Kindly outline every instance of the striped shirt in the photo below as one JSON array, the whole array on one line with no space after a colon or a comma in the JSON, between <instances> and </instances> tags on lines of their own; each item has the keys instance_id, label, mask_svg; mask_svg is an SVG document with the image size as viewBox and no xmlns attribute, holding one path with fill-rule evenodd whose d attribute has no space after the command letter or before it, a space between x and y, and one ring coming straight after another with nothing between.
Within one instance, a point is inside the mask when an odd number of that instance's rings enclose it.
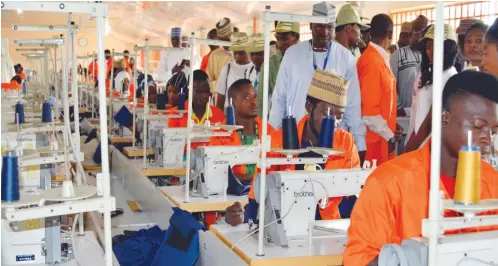
<instances>
[{"instance_id":1,"label":"striped shirt","mask_svg":"<svg viewBox=\"0 0 498 266\"><path fill-rule=\"evenodd\" d=\"M414 87L414 83L416 82L417 75L420 69L421 61L421 53L413 50L409 46L398 49L392 56L390 62L391 68L394 75L397 81L397 101L398 109L407 108L411 107L412 97L412 91Z\"/></svg>"}]
</instances>

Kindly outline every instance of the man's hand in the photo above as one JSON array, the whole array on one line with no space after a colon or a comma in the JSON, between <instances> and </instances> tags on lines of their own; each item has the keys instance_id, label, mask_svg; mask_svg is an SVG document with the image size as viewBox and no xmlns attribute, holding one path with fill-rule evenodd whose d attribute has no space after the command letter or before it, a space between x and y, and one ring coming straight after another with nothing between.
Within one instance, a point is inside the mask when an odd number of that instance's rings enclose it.
<instances>
[{"instance_id":1,"label":"man's hand","mask_svg":"<svg viewBox=\"0 0 498 266\"><path fill-rule=\"evenodd\" d=\"M404 109L403 108L401 109L397 109L397 116L400 117L405 117L406 115L406 113Z\"/></svg>"},{"instance_id":2,"label":"man's hand","mask_svg":"<svg viewBox=\"0 0 498 266\"><path fill-rule=\"evenodd\" d=\"M396 148L396 142L392 143L393 142L388 142L388 153L392 153Z\"/></svg>"},{"instance_id":3,"label":"man's hand","mask_svg":"<svg viewBox=\"0 0 498 266\"><path fill-rule=\"evenodd\" d=\"M394 133L395 134L394 136L397 142L400 142L402 138L403 128L398 124L396 124L396 129Z\"/></svg>"},{"instance_id":4,"label":"man's hand","mask_svg":"<svg viewBox=\"0 0 498 266\"><path fill-rule=\"evenodd\" d=\"M242 206L240 202L237 202L230 206L226 209L226 215L225 213L226 221L227 223L233 226L235 226L239 225L243 223L243 215L244 211Z\"/></svg>"},{"instance_id":5,"label":"man's hand","mask_svg":"<svg viewBox=\"0 0 498 266\"><path fill-rule=\"evenodd\" d=\"M177 64L173 67L172 72L172 74L174 74L182 71L183 69L183 65L179 65Z\"/></svg>"}]
</instances>

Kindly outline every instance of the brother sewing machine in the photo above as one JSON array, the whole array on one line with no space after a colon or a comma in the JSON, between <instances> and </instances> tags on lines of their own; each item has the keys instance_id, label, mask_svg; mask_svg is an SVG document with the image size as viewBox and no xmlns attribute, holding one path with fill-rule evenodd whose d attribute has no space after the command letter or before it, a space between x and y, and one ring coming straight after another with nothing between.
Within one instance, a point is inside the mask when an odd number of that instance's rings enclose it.
<instances>
[{"instance_id":1,"label":"brother sewing machine","mask_svg":"<svg viewBox=\"0 0 498 266\"><path fill-rule=\"evenodd\" d=\"M308 238L309 226L315 219L317 204L321 208L327 207L329 198L355 195L359 194L367 178L373 170L369 169L355 168L357 169L326 170L320 171L283 171L270 173L266 178L267 189L266 193L265 210L265 220L267 240L280 246L287 247L289 239L296 238ZM259 178L255 179L255 198L259 200Z\"/></svg>"}]
</instances>

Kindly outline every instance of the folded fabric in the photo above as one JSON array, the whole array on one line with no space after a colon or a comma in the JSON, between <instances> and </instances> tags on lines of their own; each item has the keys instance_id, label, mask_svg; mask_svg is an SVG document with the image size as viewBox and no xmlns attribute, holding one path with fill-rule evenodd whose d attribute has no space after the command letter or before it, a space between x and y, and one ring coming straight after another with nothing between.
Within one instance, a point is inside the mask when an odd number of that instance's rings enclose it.
<instances>
[{"instance_id":1,"label":"folded fabric","mask_svg":"<svg viewBox=\"0 0 498 266\"><path fill-rule=\"evenodd\" d=\"M379 115L376 116L365 116L364 115L363 120L368 128L375 133L379 134L382 137L387 141L394 137L394 134L388 126L385 120Z\"/></svg>"},{"instance_id":2,"label":"folded fabric","mask_svg":"<svg viewBox=\"0 0 498 266\"><path fill-rule=\"evenodd\" d=\"M113 250L119 263L123 266L145 266L151 265L156 253L159 248L164 237L165 231L161 230L157 225L149 229L143 229L137 232L135 231L124 231L124 235L118 235L113 238Z\"/></svg>"},{"instance_id":3,"label":"folded fabric","mask_svg":"<svg viewBox=\"0 0 498 266\"><path fill-rule=\"evenodd\" d=\"M133 124L133 114L129 111L127 107L123 106L122 106L120 110L118 111L114 117L114 120L124 127L131 127Z\"/></svg>"},{"instance_id":4,"label":"folded fabric","mask_svg":"<svg viewBox=\"0 0 498 266\"><path fill-rule=\"evenodd\" d=\"M241 182L235 175L232 170L232 167L228 166L228 184L227 193L231 195L241 196L246 195L249 193L251 186L251 182Z\"/></svg>"}]
</instances>

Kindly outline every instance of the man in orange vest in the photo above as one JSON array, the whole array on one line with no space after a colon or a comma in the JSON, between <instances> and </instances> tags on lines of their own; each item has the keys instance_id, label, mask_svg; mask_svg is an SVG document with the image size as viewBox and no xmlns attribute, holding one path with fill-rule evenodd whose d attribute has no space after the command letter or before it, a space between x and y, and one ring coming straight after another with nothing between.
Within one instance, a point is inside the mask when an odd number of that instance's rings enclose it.
<instances>
[{"instance_id":1,"label":"man in orange vest","mask_svg":"<svg viewBox=\"0 0 498 266\"><path fill-rule=\"evenodd\" d=\"M195 124L203 124L208 118L211 124L224 123L225 119L224 112L209 103L209 100L212 96L210 89L208 77L206 73L200 70L195 70L193 77L193 88L192 111L192 119ZM182 89L184 94L188 96L188 80L183 72L175 73L168 83L167 86L170 103L175 106L172 110L177 110L178 100L178 96ZM168 128L187 127L187 116L186 114L181 118L170 118L168 121ZM188 100L185 101L185 110L188 110ZM208 103L210 108L208 110Z\"/></svg>"},{"instance_id":2,"label":"man in orange vest","mask_svg":"<svg viewBox=\"0 0 498 266\"><path fill-rule=\"evenodd\" d=\"M218 48L218 46L210 45L209 46L210 50L209 53L202 58L200 69L201 70L205 72L207 71L208 64L209 60L209 56L210 56L212 52ZM215 28L210 30L207 36L208 39L215 40L217 37L217 31Z\"/></svg>"},{"instance_id":3,"label":"man in orange vest","mask_svg":"<svg viewBox=\"0 0 498 266\"><path fill-rule=\"evenodd\" d=\"M243 129L236 131L229 137L213 137L210 143L211 146L232 145L253 145L259 140L261 140L262 122L257 116L258 107L257 106L257 95L250 79L241 79L234 82L231 86L229 90L228 96L232 101L234 112L235 121L236 125L243 126ZM242 182L251 182L256 171L256 164L252 165L236 165L232 170L235 176ZM273 131L272 127L268 125L267 135L271 135Z\"/></svg>"},{"instance_id":4,"label":"man in orange vest","mask_svg":"<svg viewBox=\"0 0 498 266\"><path fill-rule=\"evenodd\" d=\"M379 167L370 175L356 204L351 217L351 224L348 231L348 242L344 256L344 265L366 265L372 262L375 266L381 248L386 244L400 244L403 240L422 236L422 220L428 217L429 202L431 146L428 142L423 148L400 156ZM444 88L443 95L440 189L444 191L445 199L452 199L454 194L459 150L467 144L467 137L468 131L472 131L473 143L480 146L490 146L490 131L498 129L498 95L495 91L498 86L498 79L489 74L475 71L463 71L449 79ZM488 163L481 161L481 178L480 199L496 199L498 195L498 174ZM463 233L495 229L496 227L474 228L448 232L445 233ZM460 216L456 212L445 210L444 217ZM482 215L497 214L498 210L479 214Z\"/></svg>"},{"instance_id":5,"label":"man in orange vest","mask_svg":"<svg viewBox=\"0 0 498 266\"><path fill-rule=\"evenodd\" d=\"M390 67L390 57L387 49L392 42L393 30L393 23L390 17L385 14L379 14L372 18L370 32L371 40L367 48L358 60L357 65L361 94L361 103L362 115L367 126L366 142L367 146L367 150L365 160L371 161L375 159L379 165L388 160L391 153L395 153L395 142L394 133L396 130L396 108L397 104L396 91L396 81ZM370 119L381 116L381 125L372 126L373 122L369 123ZM378 128L389 133L385 136L380 134Z\"/></svg>"},{"instance_id":6,"label":"man in orange vest","mask_svg":"<svg viewBox=\"0 0 498 266\"><path fill-rule=\"evenodd\" d=\"M306 101L306 109L309 114L304 116L298 124L298 138L303 148L319 145L319 135L321 131L321 124L323 116L329 113L336 119L336 124L335 131L333 135L333 149L346 151L344 154L330 156L325 164L322 168L327 169L347 169L360 167L360 160L356 146L352 135L348 132L338 127L339 122L344 112L347 101L347 83L344 79L340 78L343 82L333 82L338 78L337 75L320 70L318 70L312 80ZM249 201L244 210L239 202L227 208L226 217L227 223L235 226L251 219L256 221L257 211L259 206L254 197L254 188L252 188L248 195ZM353 197L349 198L338 197L329 199L329 204L327 208L323 209L318 208L319 212L316 218L327 219L337 219L348 217L355 200ZM272 133L272 148L282 148L283 144L283 131L281 129ZM271 168L273 170L291 170L295 167L290 165ZM316 156L311 154L305 154L307 155ZM240 213L244 213L243 217Z\"/></svg>"}]
</instances>

